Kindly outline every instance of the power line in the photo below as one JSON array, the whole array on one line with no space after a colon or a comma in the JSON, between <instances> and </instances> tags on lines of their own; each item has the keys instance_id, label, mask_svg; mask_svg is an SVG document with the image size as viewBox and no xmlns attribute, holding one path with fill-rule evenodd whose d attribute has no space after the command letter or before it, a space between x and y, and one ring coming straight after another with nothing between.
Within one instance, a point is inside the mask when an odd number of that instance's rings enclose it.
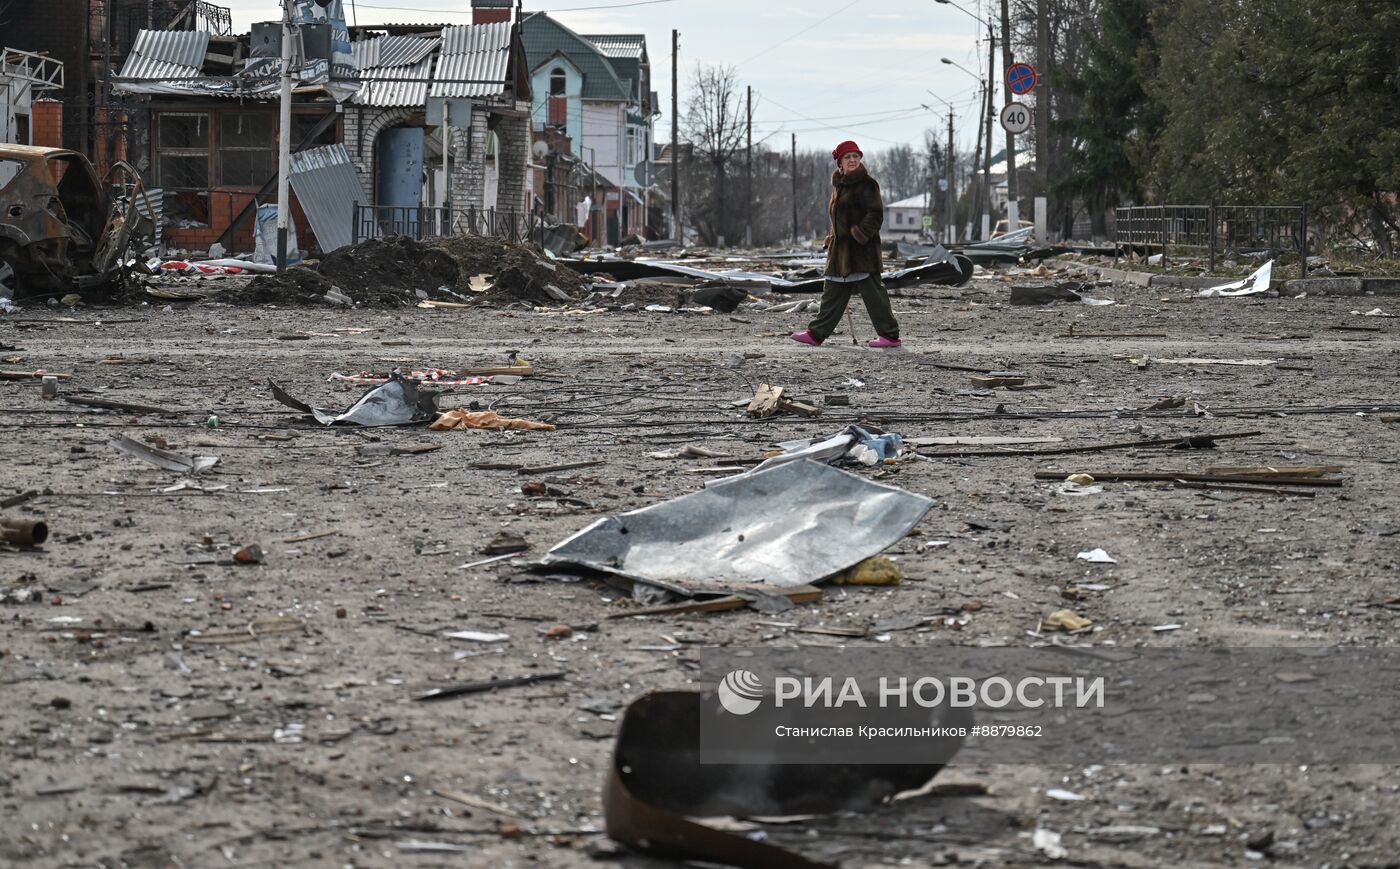
<instances>
[{"instance_id":1,"label":"power line","mask_svg":"<svg viewBox=\"0 0 1400 869\"><path fill-rule=\"evenodd\" d=\"M741 67L804 34L860 2L860 0L851 0L853 1L839 8L830 14L775 44L735 65L735 68Z\"/></svg>"},{"instance_id":2,"label":"power line","mask_svg":"<svg viewBox=\"0 0 1400 869\"><path fill-rule=\"evenodd\" d=\"M529 10L535 12L564 12L601 10L623 8L678 2L680 0L636 0L634 2L600 5ZM369 9L455 15L470 15L474 14L473 10L388 6L363 4Z\"/></svg>"}]
</instances>

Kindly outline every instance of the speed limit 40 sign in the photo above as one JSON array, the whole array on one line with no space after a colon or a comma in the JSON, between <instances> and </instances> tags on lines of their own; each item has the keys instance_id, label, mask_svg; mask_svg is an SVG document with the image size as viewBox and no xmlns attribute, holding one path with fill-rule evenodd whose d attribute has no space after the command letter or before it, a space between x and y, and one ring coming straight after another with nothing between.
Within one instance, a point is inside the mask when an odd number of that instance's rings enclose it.
<instances>
[{"instance_id":1,"label":"speed limit 40 sign","mask_svg":"<svg viewBox=\"0 0 1400 869\"><path fill-rule=\"evenodd\" d=\"M1012 134L1021 134L1027 132L1032 124L1032 116L1031 111L1026 105L1014 102L1005 106L1000 114L1000 122L1005 131Z\"/></svg>"}]
</instances>

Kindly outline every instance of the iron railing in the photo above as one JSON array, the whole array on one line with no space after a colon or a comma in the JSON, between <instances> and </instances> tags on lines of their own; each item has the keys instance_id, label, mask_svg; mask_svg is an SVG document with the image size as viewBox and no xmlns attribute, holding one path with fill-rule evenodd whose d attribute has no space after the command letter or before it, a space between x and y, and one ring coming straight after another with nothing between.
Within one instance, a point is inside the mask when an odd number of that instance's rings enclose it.
<instances>
[{"instance_id":1,"label":"iron railing","mask_svg":"<svg viewBox=\"0 0 1400 869\"><path fill-rule=\"evenodd\" d=\"M1235 258L1248 254L1263 254L1272 259L1287 255L1297 255L1303 277L1307 274L1308 228L1308 206L1277 206L1166 205L1115 208L1114 248L1116 258L1161 253L1164 269L1169 263L1173 252L1206 257L1213 272L1218 257Z\"/></svg>"},{"instance_id":2,"label":"iron railing","mask_svg":"<svg viewBox=\"0 0 1400 869\"><path fill-rule=\"evenodd\" d=\"M362 205L356 202L353 214L353 243L377 237L405 236L420 239L453 234L497 236L517 241L539 241L543 228L536 215L519 211L475 208L455 209L428 206L410 207Z\"/></svg>"}]
</instances>

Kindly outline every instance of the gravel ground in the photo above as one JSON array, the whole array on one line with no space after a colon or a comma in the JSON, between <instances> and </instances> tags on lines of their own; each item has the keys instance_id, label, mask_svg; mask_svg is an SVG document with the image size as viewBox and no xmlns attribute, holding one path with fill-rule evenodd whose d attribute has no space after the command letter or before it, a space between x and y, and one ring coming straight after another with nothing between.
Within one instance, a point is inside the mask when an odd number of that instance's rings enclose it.
<instances>
[{"instance_id":1,"label":"gravel ground","mask_svg":"<svg viewBox=\"0 0 1400 869\"><path fill-rule=\"evenodd\" d=\"M1112 286L1095 291L1119 304L1010 307L1005 276L962 287L915 287L895 294L907 349L888 353L852 346L846 333L815 350L785 340L807 317L742 308L733 315L462 310L348 311L160 305L55 313L36 306L0 320L3 368L71 373L56 401L43 401L37 380L2 381L5 472L0 495L41 490L6 515L46 519L52 536L40 550L0 550L0 594L30 602L0 604L0 864L20 866L660 866L605 839L599 796L622 706L649 689L686 687L702 645L877 646L877 640L802 633L799 627L869 628L884 618L981 602L959 631L929 627L890 633L886 647L1059 643L1087 646L1389 645L1396 589L1395 324L1359 314L1391 299L1193 299L1188 291ZM692 443L752 459L779 440L832 433L861 417L909 436L1056 437L1066 445L1259 430L1204 454L1145 448L1067 456L975 456L908 462L860 472L937 500L917 533L894 547L907 579L896 587L829 587L825 599L772 617L755 612L607 619L637 604L601 584L552 582L505 562L465 568L503 530L525 536L533 556L599 517L696 491L713 459L656 460L647 454ZM874 813L770 827L770 839L846 866L1052 863L1030 831L1059 831L1069 861L1082 866L1396 866L1400 802L1392 766L1078 766L1049 757L1039 766L953 764L937 780L985 786L985 795L915 799ZM327 382L331 372L501 365L514 350L539 372L518 384L459 387L442 406L471 403L559 427L552 433L318 429L271 399L268 377L311 403L347 407L363 388ZM1345 484L1308 498L1180 489L1168 483L1110 483L1093 497L1063 498L1033 472L1341 464ZM815 419L748 420L734 404L760 383L781 384L797 398L849 397ZM191 484L108 446L118 433L223 460ZM549 672L566 678L431 704L411 700L425 688ZM978 390L960 367L1023 371L1044 390ZM1084 634L1032 636L1043 615L1068 606L1094 623ZM67 395L168 407L173 415L98 410L61 401ZM1268 365L1132 363L1140 357L1275 359ZM534 475L484 467L585 462L596 466ZM444 639L447 629L507 633L508 641L486 644ZM1076 552L1104 547L1118 564L1084 564ZM263 564L235 564L233 549L259 545ZM1132 413L1171 395L1186 399L1179 408ZM463 845L460 852L412 851L422 841ZM1087 582L1108 588L1065 599L1066 586ZM382 446L441 448L412 455L383 455ZM1080 802L1048 798L1050 787L1082 794ZM543 498L521 494L535 480L550 488ZM546 638L553 625L571 625L572 637ZM857 305L857 337L874 337Z\"/></svg>"}]
</instances>

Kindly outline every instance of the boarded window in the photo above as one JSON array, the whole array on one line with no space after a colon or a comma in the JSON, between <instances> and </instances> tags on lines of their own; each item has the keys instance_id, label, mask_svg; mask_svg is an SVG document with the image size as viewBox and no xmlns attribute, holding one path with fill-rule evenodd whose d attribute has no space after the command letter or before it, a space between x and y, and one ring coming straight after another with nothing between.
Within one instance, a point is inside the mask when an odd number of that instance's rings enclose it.
<instances>
[{"instance_id":1,"label":"boarded window","mask_svg":"<svg viewBox=\"0 0 1400 869\"><path fill-rule=\"evenodd\" d=\"M255 187L262 185L272 174L275 164L274 150L275 138L274 115L270 112L225 112L220 115L220 161L219 182L220 186Z\"/></svg>"},{"instance_id":2,"label":"boarded window","mask_svg":"<svg viewBox=\"0 0 1400 869\"><path fill-rule=\"evenodd\" d=\"M157 186L172 189L207 189L209 185L209 130L208 115L204 113L163 113L158 116L157 131Z\"/></svg>"}]
</instances>

